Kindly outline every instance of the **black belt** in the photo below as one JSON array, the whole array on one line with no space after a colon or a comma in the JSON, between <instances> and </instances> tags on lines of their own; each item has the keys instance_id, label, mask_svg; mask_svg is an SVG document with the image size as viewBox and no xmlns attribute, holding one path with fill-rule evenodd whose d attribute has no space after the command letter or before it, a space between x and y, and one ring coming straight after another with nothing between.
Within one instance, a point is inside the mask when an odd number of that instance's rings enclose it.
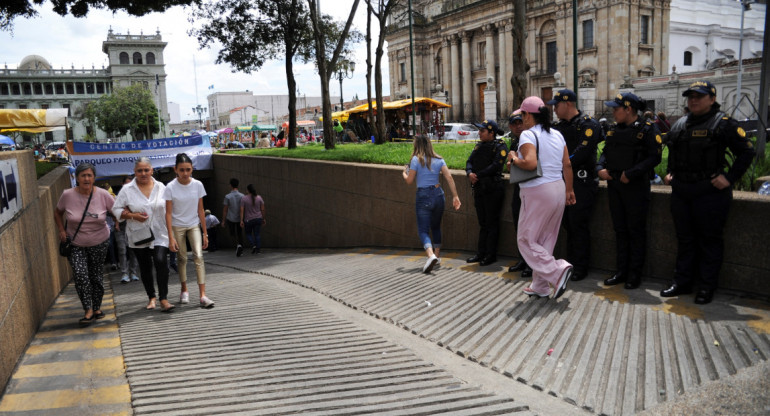
<instances>
[{"instance_id":1,"label":"black belt","mask_svg":"<svg viewBox=\"0 0 770 416\"><path fill-rule=\"evenodd\" d=\"M673 177L677 180L688 183L693 183L706 180L709 180L719 175L717 173L695 172L674 172Z\"/></svg>"}]
</instances>

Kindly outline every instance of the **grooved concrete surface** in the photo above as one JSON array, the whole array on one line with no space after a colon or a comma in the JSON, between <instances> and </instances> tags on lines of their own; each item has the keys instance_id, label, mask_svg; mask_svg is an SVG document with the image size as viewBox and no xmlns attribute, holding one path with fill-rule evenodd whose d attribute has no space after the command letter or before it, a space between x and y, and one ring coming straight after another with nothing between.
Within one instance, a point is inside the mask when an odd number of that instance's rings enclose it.
<instances>
[{"instance_id":1,"label":"grooved concrete surface","mask_svg":"<svg viewBox=\"0 0 770 416\"><path fill-rule=\"evenodd\" d=\"M358 251L295 251L234 258L231 252L214 253L206 261L282 279L316 291L353 308L394 324L474 362L590 412L609 415L631 414L653 407L699 388L703 383L727 378L746 368L765 363L770 354L770 340L767 334L753 329L767 324L766 304L761 316L744 314L740 307L715 303L701 308L692 304L692 295L670 300L658 298L658 286L624 293L622 287L604 288L592 278L570 285L565 296L557 301L527 298L520 292L530 280L502 272L507 264L484 268L466 266L457 253L444 253L443 266L427 276L419 272L425 258L421 253L363 249Z\"/></svg>"}]
</instances>

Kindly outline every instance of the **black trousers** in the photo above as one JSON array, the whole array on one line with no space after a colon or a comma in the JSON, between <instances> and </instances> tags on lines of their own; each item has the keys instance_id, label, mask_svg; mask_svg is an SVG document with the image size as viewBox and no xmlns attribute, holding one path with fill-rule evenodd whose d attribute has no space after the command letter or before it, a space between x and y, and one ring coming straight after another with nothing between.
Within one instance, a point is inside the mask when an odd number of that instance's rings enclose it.
<instances>
[{"instance_id":1,"label":"black trousers","mask_svg":"<svg viewBox=\"0 0 770 416\"><path fill-rule=\"evenodd\" d=\"M504 196L504 185L502 181L499 184L483 193L474 188L474 201L479 227L478 248L477 252L481 257L492 256L496 256L499 237L499 225Z\"/></svg>"},{"instance_id":2,"label":"black trousers","mask_svg":"<svg viewBox=\"0 0 770 416\"><path fill-rule=\"evenodd\" d=\"M243 239L243 230L240 226L240 222L233 222L226 219L225 221L227 229L229 230L231 237L235 238L236 245L242 245Z\"/></svg>"},{"instance_id":3,"label":"black trousers","mask_svg":"<svg viewBox=\"0 0 770 416\"><path fill-rule=\"evenodd\" d=\"M672 184L671 211L673 217L678 243L678 248L674 280L678 285L690 286L699 281L700 289L713 290L717 288L719 272L722 266L724 246L723 233L732 199L732 187L721 190L716 188L707 180L694 183L685 183L674 180Z\"/></svg>"},{"instance_id":4,"label":"black trousers","mask_svg":"<svg viewBox=\"0 0 770 416\"><path fill-rule=\"evenodd\" d=\"M650 181L644 178L624 184L618 179L608 180L608 194L610 211L616 238L616 245L617 255L616 260L617 272L627 275L631 272L641 275L645 259L646 251L647 216L650 200Z\"/></svg>"},{"instance_id":5,"label":"black trousers","mask_svg":"<svg viewBox=\"0 0 770 416\"><path fill-rule=\"evenodd\" d=\"M590 223L594 208L598 187L598 182L590 179L584 180L575 177L573 187L577 203L566 207L562 221L562 225L567 233L567 261L573 265L573 270L577 273L587 273L590 262L591 246Z\"/></svg>"},{"instance_id":6,"label":"black trousers","mask_svg":"<svg viewBox=\"0 0 770 416\"><path fill-rule=\"evenodd\" d=\"M139 264L141 279L147 295L149 299L155 298L155 292L153 274L153 265L157 279L159 300L166 300L168 293L168 281L169 273L167 261L168 247L156 246L153 248L131 248L135 255Z\"/></svg>"}]
</instances>

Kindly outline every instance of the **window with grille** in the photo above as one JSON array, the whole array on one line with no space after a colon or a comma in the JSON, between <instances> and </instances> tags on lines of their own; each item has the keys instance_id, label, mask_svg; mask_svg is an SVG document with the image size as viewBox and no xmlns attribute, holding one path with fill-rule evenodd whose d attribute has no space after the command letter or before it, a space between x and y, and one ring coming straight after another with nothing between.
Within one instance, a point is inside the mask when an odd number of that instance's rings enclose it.
<instances>
[{"instance_id":1,"label":"window with grille","mask_svg":"<svg viewBox=\"0 0 770 416\"><path fill-rule=\"evenodd\" d=\"M582 22L583 36L583 49L594 48L594 24L593 20L586 20Z\"/></svg>"}]
</instances>

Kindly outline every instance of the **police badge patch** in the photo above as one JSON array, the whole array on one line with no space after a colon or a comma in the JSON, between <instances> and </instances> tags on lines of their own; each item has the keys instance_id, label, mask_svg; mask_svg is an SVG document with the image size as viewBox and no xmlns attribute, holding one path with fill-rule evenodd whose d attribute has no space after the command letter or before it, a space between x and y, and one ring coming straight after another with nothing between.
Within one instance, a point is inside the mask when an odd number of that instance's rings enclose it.
<instances>
[{"instance_id":1,"label":"police badge patch","mask_svg":"<svg viewBox=\"0 0 770 416\"><path fill-rule=\"evenodd\" d=\"M592 128L591 130L590 128L585 130L585 136L588 137L592 137L593 133Z\"/></svg>"},{"instance_id":2,"label":"police badge patch","mask_svg":"<svg viewBox=\"0 0 770 416\"><path fill-rule=\"evenodd\" d=\"M746 137L746 133L744 129L740 127L738 127L737 130L738 135L742 138L744 138Z\"/></svg>"}]
</instances>

